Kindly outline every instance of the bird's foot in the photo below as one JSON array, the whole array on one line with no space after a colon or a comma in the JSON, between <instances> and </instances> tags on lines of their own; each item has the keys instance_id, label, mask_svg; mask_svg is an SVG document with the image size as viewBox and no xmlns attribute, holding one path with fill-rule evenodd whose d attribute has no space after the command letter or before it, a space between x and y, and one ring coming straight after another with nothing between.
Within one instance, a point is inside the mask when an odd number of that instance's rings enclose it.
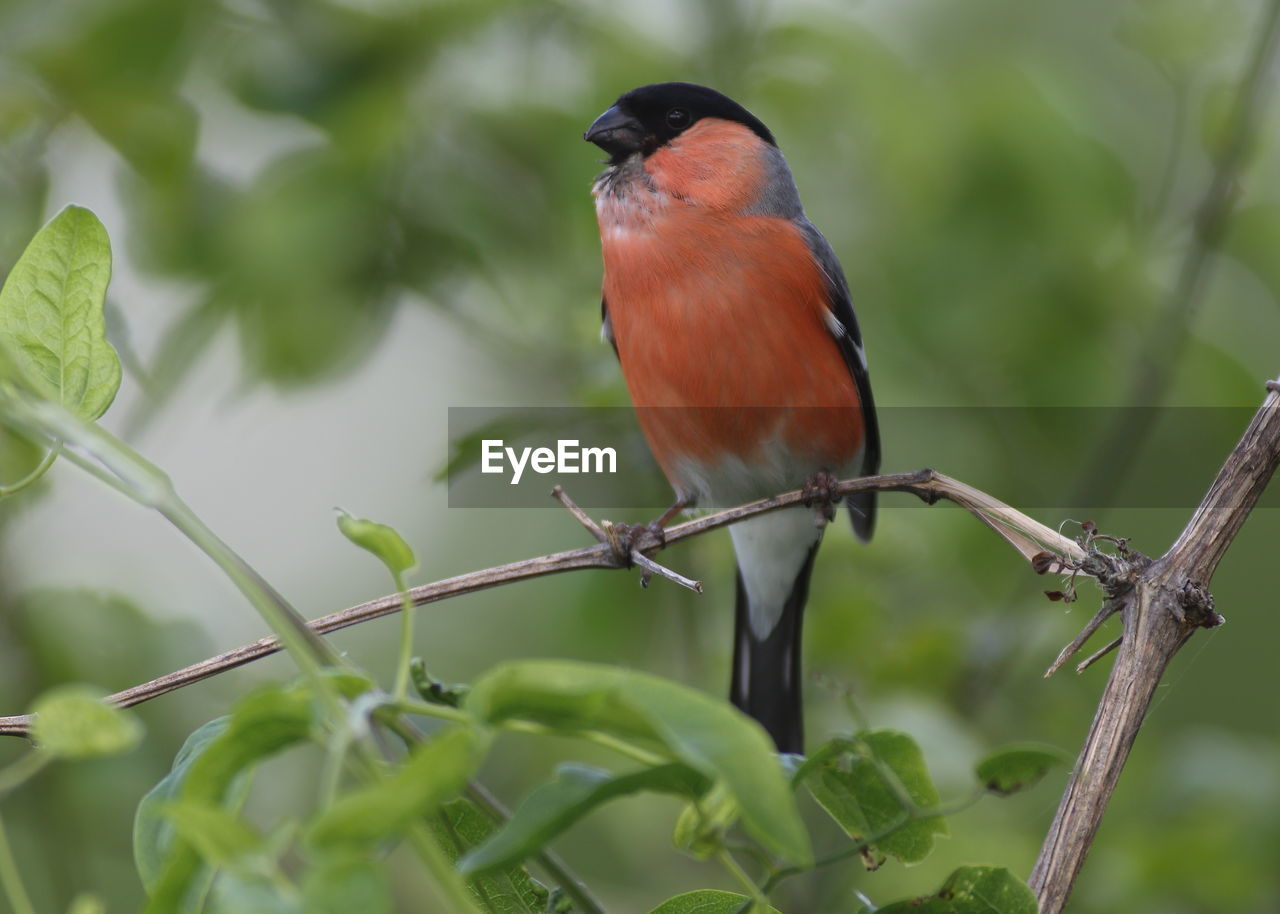
<instances>
[{"instance_id":1,"label":"bird's foot","mask_svg":"<svg viewBox=\"0 0 1280 914\"><path fill-rule=\"evenodd\" d=\"M609 547L615 567L628 568L638 566L642 569L641 584L646 587L655 573L699 593L703 592L701 582L683 576L653 561L644 553L666 546L665 524L690 503L686 501L678 502L657 519L646 524L613 523L605 519L599 525L557 485L551 493L600 543Z\"/></svg>"},{"instance_id":2,"label":"bird's foot","mask_svg":"<svg viewBox=\"0 0 1280 914\"><path fill-rule=\"evenodd\" d=\"M821 529L829 522L834 519L836 506L844 498L837 492L838 477L825 470L820 470L807 478L801 490L803 505L815 509L815 525Z\"/></svg>"},{"instance_id":3,"label":"bird's foot","mask_svg":"<svg viewBox=\"0 0 1280 914\"><path fill-rule=\"evenodd\" d=\"M684 576L654 561L644 552L665 546L665 531L660 519L644 524L634 524L603 522L603 532L617 562L624 567L639 566L642 570L640 582L645 589L655 574L673 581L698 593L702 592L702 582Z\"/></svg>"},{"instance_id":4,"label":"bird's foot","mask_svg":"<svg viewBox=\"0 0 1280 914\"><path fill-rule=\"evenodd\" d=\"M642 552L656 548L663 548L666 544L666 526L683 510L693 505L693 498L681 498L671 505L657 518L645 524L612 524L607 526L606 530L610 543L617 543L613 548L620 557L625 547L626 562L630 563L630 557L633 552ZM647 584L647 578L643 583Z\"/></svg>"},{"instance_id":5,"label":"bird's foot","mask_svg":"<svg viewBox=\"0 0 1280 914\"><path fill-rule=\"evenodd\" d=\"M645 524L616 523L605 520L602 525L608 543L618 560L627 568L635 564L633 556L644 551L665 546L665 528L656 520Z\"/></svg>"}]
</instances>

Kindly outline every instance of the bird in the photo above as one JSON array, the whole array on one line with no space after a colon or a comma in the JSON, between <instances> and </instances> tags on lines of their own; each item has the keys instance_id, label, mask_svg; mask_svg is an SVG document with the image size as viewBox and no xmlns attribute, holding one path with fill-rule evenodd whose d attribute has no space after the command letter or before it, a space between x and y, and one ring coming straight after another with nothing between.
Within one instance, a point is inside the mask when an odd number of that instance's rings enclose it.
<instances>
[{"instance_id":1,"label":"bird","mask_svg":"<svg viewBox=\"0 0 1280 914\"><path fill-rule=\"evenodd\" d=\"M664 82L626 91L583 134L609 156L592 187L602 251L602 337L612 345L648 447L676 493L676 503L655 523L664 524L682 509L726 507L800 487L816 509L796 506L751 518L729 527L738 566L730 701L762 725L781 754L804 752L800 631L816 554L836 500L830 487L838 477L875 475L881 462L880 439L864 349L845 274L829 242L805 215L792 174L769 128L743 106L712 88L685 82ZM869 542L876 519L876 495L868 490L846 498L856 538Z\"/></svg>"}]
</instances>

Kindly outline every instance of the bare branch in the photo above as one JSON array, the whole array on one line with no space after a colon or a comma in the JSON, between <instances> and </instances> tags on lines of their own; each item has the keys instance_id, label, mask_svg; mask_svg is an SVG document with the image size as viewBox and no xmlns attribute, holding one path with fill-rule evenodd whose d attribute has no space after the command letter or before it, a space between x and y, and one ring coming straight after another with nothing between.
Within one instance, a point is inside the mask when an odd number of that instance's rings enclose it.
<instances>
[{"instance_id":1,"label":"bare branch","mask_svg":"<svg viewBox=\"0 0 1280 914\"><path fill-rule=\"evenodd\" d=\"M1222 621L1206 588L1218 563L1257 502L1280 461L1280 383L1268 383L1269 392L1181 535L1162 558L1148 563L1138 555L1112 579L1107 573L1098 577L1111 600L1119 603L1123 629L1116 660L1090 729L1029 881L1039 900L1041 914L1057 914L1063 909L1099 826L1106 807L1166 666L1198 627L1213 627Z\"/></svg>"},{"instance_id":2,"label":"bare branch","mask_svg":"<svg viewBox=\"0 0 1280 914\"><path fill-rule=\"evenodd\" d=\"M1009 541L1040 571L1073 569L1086 558L1081 545L987 494L928 468L914 473L892 474L841 481L835 488L839 496L870 490L911 492L930 504L942 498L960 504ZM619 555L603 530L579 508L574 515L595 536L597 531L606 540L595 545L529 559L454 577L410 589L408 596L414 605L422 605L515 582L574 570L627 567L636 557ZM109 696L109 700L123 707L133 706L280 651L278 639L264 638ZM797 490L691 520L667 529L661 537L644 529L632 545L635 555L644 556L678 542L745 519L802 503L803 493ZM402 610L402 596L392 594L324 616L308 624L317 633L326 634ZM30 733L31 715L0 717L0 735L26 736ZM654 564L646 573L659 573L695 590L698 583ZM555 496L568 507L573 503L561 493Z\"/></svg>"},{"instance_id":3,"label":"bare branch","mask_svg":"<svg viewBox=\"0 0 1280 914\"><path fill-rule=\"evenodd\" d=\"M1065 646L1045 673L1045 679L1051 676L1071 657L1076 654L1104 622L1121 609L1117 602L1108 600L1104 602L1100 609L1072 642Z\"/></svg>"},{"instance_id":4,"label":"bare branch","mask_svg":"<svg viewBox=\"0 0 1280 914\"><path fill-rule=\"evenodd\" d=\"M1118 637L1077 665L1076 670L1077 673L1082 673L1095 663L1102 659L1120 646L1124 638Z\"/></svg>"}]
</instances>

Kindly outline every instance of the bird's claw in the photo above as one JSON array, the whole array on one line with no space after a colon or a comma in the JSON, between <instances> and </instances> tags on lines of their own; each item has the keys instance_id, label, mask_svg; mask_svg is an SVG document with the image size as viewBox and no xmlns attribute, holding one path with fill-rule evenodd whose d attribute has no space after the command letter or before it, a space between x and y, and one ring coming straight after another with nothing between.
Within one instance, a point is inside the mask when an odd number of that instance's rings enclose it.
<instances>
[{"instance_id":1,"label":"bird's claw","mask_svg":"<svg viewBox=\"0 0 1280 914\"><path fill-rule=\"evenodd\" d=\"M639 565L642 569L641 584L646 587L654 575L662 576L698 593L702 592L701 582L686 577L659 564L644 554L644 550L660 549L666 545L665 523L680 510L687 506L688 502L678 502L658 519L642 525L606 522L598 524L569 497L558 485L551 492L595 538L599 543L607 545L617 566L629 568Z\"/></svg>"},{"instance_id":2,"label":"bird's claw","mask_svg":"<svg viewBox=\"0 0 1280 914\"><path fill-rule=\"evenodd\" d=\"M618 561L626 567L631 567L634 563L632 554L666 546L665 528L656 520L645 524L616 523L605 521L603 525L606 539Z\"/></svg>"},{"instance_id":3,"label":"bird's claw","mask_svg":"<svg viewBox=\"0 0 1280 914\"><path fill-rule=\"evenodd\" d=\"M802 500L804 505L815 509L815 524L821 528L834 519L836 506L844 498L837 491L838 478L824 469L807 478L801 490Z\"/></svg>"},{"instance_id":4,"label":"bird's claw","mask_svg":"<svg viewBox=\"0 0 1280 914\"><path fill-rule=\"evenodd\" d=\"M609 545L615 557L623 567L632 567L634 563L631 555L642 539L645 531L645 525L609 522L605 520L602 526L606 536L606 541Z\"/></svg>"}]
</instances>

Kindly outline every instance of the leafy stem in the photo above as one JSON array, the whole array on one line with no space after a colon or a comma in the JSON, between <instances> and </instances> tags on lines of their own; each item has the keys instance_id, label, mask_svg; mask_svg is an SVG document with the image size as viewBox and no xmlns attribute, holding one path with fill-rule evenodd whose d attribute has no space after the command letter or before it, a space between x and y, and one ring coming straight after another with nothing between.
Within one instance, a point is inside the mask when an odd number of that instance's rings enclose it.
<instances>
[{"instance_id":1,"label":"leafy stem","mask_svg":"<svg viewBox=\"0 0 1280 914\"><path fill-rule=\"evenodd\" d=\"M973 791L968 797L930 809L923 809L908 798L903 807L903 816L891 825L868 837L856 840L852 845L815 860L811 867L785 867L772 870L761 889L766 894L772 892L783 880L843 862L859 855L888 838L913 821L937 817L946 818L964 811L977 802L986 792L980 788Z\"/></svg>"},{"instance_id":2,"label":"leafy stem","mask_svg":"<svg viewBox=\"0 0 1280 914\"><path fill-rule=\"evenodd\" d=\"M52 756L45 752L37 750L27 753L6 767L0 770L0 798L20 786L41 770L52 760Z\"/></svg>"},{"instance_id":3,"label":"leafy stem","mask_svg":"<svg viewBox=\"0 0 1280 914\"><path fill-rule=\"evenodd\" d=\"M584 740L614 751L646 766L656 766L669 761L658 754L610 734L595 730L575 731L573 735ZM474 724L476 719L466 711L444 705L415 701L411 699L400 699L393 704L396 709L405 713L432 717L457 723ZM502 722L501 728L510 731L542 735L562 733L558 730L536 722L512 719Z\"/></svg>"},{"instance_id":4,"label":"leafy stem","mask_svg":"<svg viewBox=\"0 0 1280 914\"><path fill-rule=\"evenodd\" d=\"M2 819L0 819L0 882L14 914L35 914L35 910L23 885L20 872L15 861Z\"/></svg>"},{"instance_id":5,"label":"leafy stem","mask_svg":"<svg viewBox=\"0 0 1280 914\"><path fill-rule=\"evenodd\" d=\"M394 707L404 713L431 717L452 722L466 724L474 723L473 717L465 711L445 705L423 702L406 698L395 701Z\"/></svg>"},{"instance_id":6,"label":"leafy stem","mask_svg":"<svg viewBox=\"0 0 1280 914\"><path fill-rule=\"evenodd\" d=\"M582 882L556 854L548 848L542 847L532 857L547 875L573 903L573 910L579 914L605 914L605 909L591 894ZM466 796L496 822L504 825L510 818L510 814L484 787L473 781L466 787Z\"/></svg>"},{"instance_id":7,"label":"leafy stem","mask_svg":"<svg viewBox=\"0 0 1280 914\"><path fill-rule=\"evenodd\" d=\"M412 658L415 606L409 595L403 572L393 569L393 579L401 600L401 639L399 659L397 665L393 697L399 702L407 698L410 681L410 669Z\"/></svg>"},{"instance_id":8,"label":"leafy stem","mask_svg":"<svg viewBox=\"0 0 1280 914\"><path fill-rule=\"evenodd\" d=\"M409 840L439 887L448 904L448 909L463 914L480 914L464 881L423 825L419 823L409 830Z\"/></svg>"},{"instance_id":9,"label":"leafy stem","mask_svg":"<svg viewBox=\"0 0 1280 914\"><path fill-rule=\"evenodd\" d=\"M591 894L584 884L555 853L543 846L532 856L551 880L568 896L578 914L605 914L605 909ZM510 821L511 814L488 790L475 781L470 781L465 788L465 796L496 823L503 825ZM408 748L422 742L422 737L409 722L399 715L387 715L381 722L399 737ZM410 703L413 707L400 707L406 713L416 713L421 706L416 703ZM444 706L425 706L431 708Z\"/></svg>"},{"instance_id":10,"label":"leafy stem","mask_svg":"<svg viewBox=\"0 0 1280 914\"><path fill-rule=\"evenodd\" d=\"M32 484L47 472L57 458L59 450L56 446L48 450L38 464L24 476L12 484L0 485L0 498L11 495Z\"/></svg>"},{"instance_id":11,"label":"leafy stem","mask_svg":"<svg viewBox=\"0 0 1280 914\"><path fill-rule=\"evenodd\" d=\"M757 908L762 912L767 911L769 907L768 900L764 892L739 864L730 852L722 847L715 854L716 858L725 868L743 887L752 898L752 905L747 908L748 912Z\"/></svg>"},{"instance_id":12,"label":"leafy stem","mask_svg":"<svg viewBox=\"0 0 1280 914\"><path fill-rule=\"evenodd\" d=\"M408 840L429 873L447 903L447 909L462 914L481 914L461 877L422 822L416 822L407 831ZM376 784L386 778L382 765L374 756L370 746L364 742L354 742L347 756L351 769L367 783Z\"/></svg>"},{"instance_id":13,"label":"leafy stem","mask_svg":"<svg viewBox=\"0 0 1280 914\"><path fill-rule=\"evenodd\" d=\"M195 514L180 497L164 472L96 423L87 421L60 404L23 392L11 386L1 401L0 406L8 418L41 437L65 443L64 454L72 462L137 503L156 509L222 569L270 626L304 672L314 676L322 666L337 662L337 655L308 625L298 612Z\"/></svg>"},{"instance_id":14,"label":"leafy stem","mask_svg":"<svg viewBox=\"0 0 1280 914\"><path fill-rule=\"evenodd\" d=\"M646 766L656 766L665 763L667 759L627 741L607 733L595 730L577 730L571 735L616 752ZM562 731L535 722L518 720L503 721L502 727L511 731L539 734L558 734L563 735Z\"/></svg>"}]
</instances>

